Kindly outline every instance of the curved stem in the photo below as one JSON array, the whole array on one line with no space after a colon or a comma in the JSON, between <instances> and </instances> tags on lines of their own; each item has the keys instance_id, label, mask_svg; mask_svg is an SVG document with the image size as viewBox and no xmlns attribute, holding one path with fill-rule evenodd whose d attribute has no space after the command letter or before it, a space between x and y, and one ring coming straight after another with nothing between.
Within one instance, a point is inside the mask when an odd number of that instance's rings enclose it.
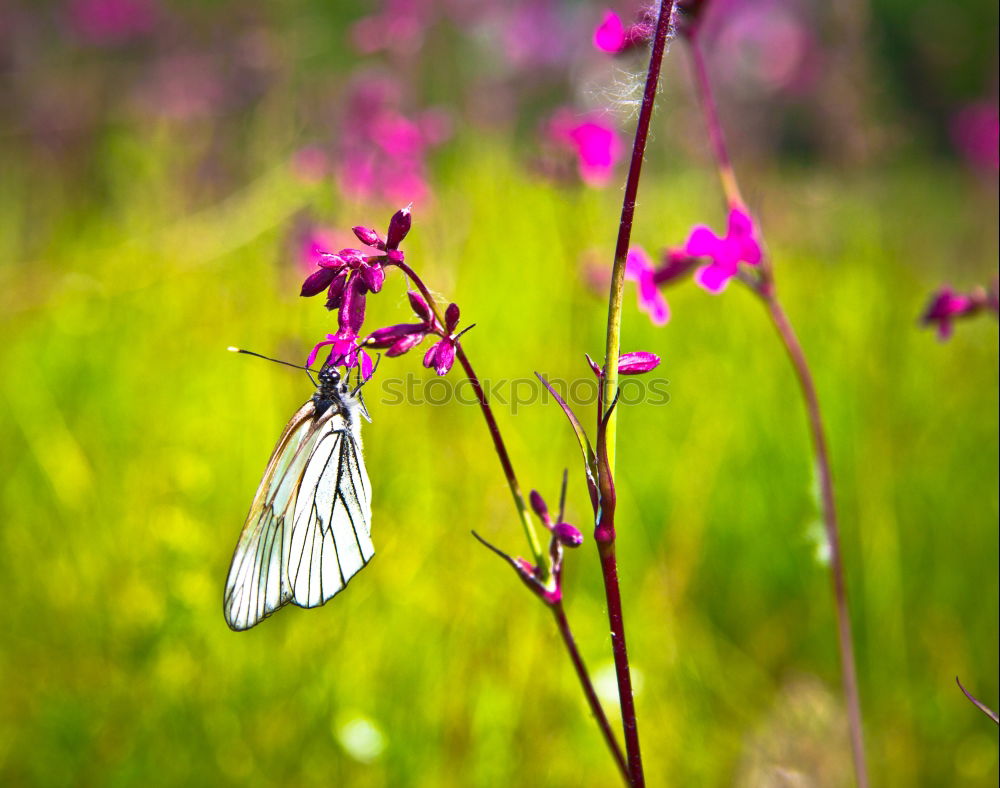
<instances>
[{"instance_id":1,"label":"curved stem","mask_svg":"<svg viewBox=\"0 0 1000 788\"><path fill-rule=\"evenodd\" d=\"M852 633L829 454L816 389L809 366L795 332L774 293L773 287L763 288L762 293L770 315L794 368L806 406L815 455L815 461L821 492L824 528L830 551L830 563L837 622L843 687L846 700L855 775L858 786L866 788L868 780L862 729L862 721Z\"/></svg>"},{"instance_id":2,"label":"curved stem","mask_svg":"<svg viewBox=\"0 0 1000 788\"><path fill-rule=\"evenodd\" d=\"M492 439L517 510L537 568L544 583L548 578L548 564L539 541L512 464L497 423L485 392L460 342L456 342L456 355L472 386Z\"/></svg>"},{"instance_id":3,"label":"curved stem","mask_svg":"<svg viewBox=\"0 0 1000 788\"><path fill-rule=\"evenodd\" d=\"M533 524L511 461L486 393L463 349L461 343L456 341L456 355L472 386L489 431L506 480L511 493L535 563L540 573L542 582L548 580L549 570L547 561ZM393 263L405 274L418 289L430 308L436 320L442 327L445 323L439 312L435 298L420 277L403 260Z\"/></svg>"},{"instance_id":4,"label":"curved stem","mask_svg":"<svg viewBox=\"0 0 1000 788\"><path fill-rule=\"evenodd\" d=\"M558 627L592 712L626 785L630 784L629 771L623 753L597 696L570 629L561 600L550 606Z\"/></svg>"},{"instance_id":5,"label":"curved stem","mask_svg":"<svg viewBox=\"0 0 1000 788\"><path fill-rule=\"evenodd\" d=\"M847 709L854 770L859 788L867 788L868 778L863 739L861 711L852 633L829 454L815 384L801 345L776 295L773 268L769 255L762 255L759 278L743 280L764 300L770 316L794 368L806 407L821 492L823 521L830 552L830 567L837 622L842 681ZM695 37L689 37L689 50L693 63L696 87L703 111L723 189L730 207L744 205L727 149L702 51ZM763 241L758 227L757 234L762 246Z\"/></svg>"}]
</instances>

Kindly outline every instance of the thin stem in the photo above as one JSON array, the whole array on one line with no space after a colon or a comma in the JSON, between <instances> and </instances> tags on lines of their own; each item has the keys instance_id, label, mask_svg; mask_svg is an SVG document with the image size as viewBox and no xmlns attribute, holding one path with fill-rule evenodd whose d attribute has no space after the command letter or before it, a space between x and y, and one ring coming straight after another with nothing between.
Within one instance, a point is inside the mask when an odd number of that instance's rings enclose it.
<instances>
[{"instance_id":1,"label":"thin stem","mask_svg":"<svg viewBox=\"0 0 1000 788\"><path fill-rule=\"evenodd\" d=\"M605 585L610 630L624 734L632 785L640 788L645 786L631 676L627 651L614 541L599 544L599 552Z\"/></svg>"},{"instance_id":2,"label":"thin stem","mask_svg":"<svg viewBox=\"0 0 1000 788\"><path fill-rule=\"evenodd\" d=\"M651 118L656 96L661 66L674 5L673 0L661 0L640 112L635 133L630 165L626 183L616 245L609 299L604 369L603 401L613 401L618 385L618 360L620 353L620 338L625 267L630 241L639 183ZM612 415L608 428L608 445L610 468L615 468L616 416Z\"/></svg>"},{"instance_id":3,"label":"thin stem","mask_svg":"<svg viewBox=\"0 0 1000 788\"><path fill-rule=\"evenodd\" d=\"M834 493L831 466L817 393L810 369L798 339L771 287L762 292L771 317L795 370L807 410L821 492L824 527L830 551L830 564L837 622L843 688L846 700L855 775L859 788L867 788L868 780L863 738L861 711L852 633Z\"/></svg>"},{"instance_id":4,"label":"thin stem","mask_svg":"<svg viewBox=\"0 0 1000 788\"><path fill-rule=\"evenodd\" d=\"M696 92L701 103L710 140L725 195L730 204L744 205L733 168L728 153L722 126L719 117L702 50L696 38L690 38L689 42L696 86Z\"/></svg>"},{"instance_id":5,"label":"thin stem","mask_svg":"<svg viewBox=\"0 0 1000 788\"><path fill-rule=\"evenodd\" d=\"M532 552L535 564L539 571L543 582L548 579L548 564L539 541L512 464L497 423L485 392L461 344L456 342L456 355L472 386L494 444L495 450L499 459Z\"/></svg>"},{"instance_id":6,"label":"thin stem","mask_svg":"<svg viewBox=\"0 0 1000 788\"><path fill-rule=\"evenodd\" d=\"M856 666L830 460L815 384L801 345L777 297L771 260L766 253L762 256L759 279L755 280L744 279L765 302L770 316L794 368L806 406L821 491L824 528L830 551L830 567L837 622L842 681L846 702L855 777L859 788L867 788L868 782ZM738 185L727 149L703 55L695 35L688 38L694 70L696 87L702 107L723 189L730 207L743 204ZM763 249L763 240L757 227L758 238Z\"/></svg>"},{"instance_id":7,"label":"thin stem","mask_svg":"<svg viewBox=\"0 0 1000 788\"><path fill-rule=\"evenodd\" d=\"M629 247L640 178L663 57L670 29L674 0L661 0L639 116L636 128L618 231L609 297L603 381L602 402L613 402L617 391L625 265ZM645 783L626 643L615 548L615 530L612 522L600 527L606 538L597 541L605 590L622 719L631 785L641 788ZM617 414L612 411L605 425L606 472L613 475L615 464ZM600 424L606 414L599 412L596 418ZM605 511L599 519L605 520L609 514Z\"/></svg>"},{"instance_id":8,"label":"thin stem","mask_svg":"<svg viewBox=\"0 0 1000 788\"><path fill-rule=\"evenodd\" d=\"M487 396L460 342L456 342L456 355L472 386L489 431L506 480L520 518L535 564L538 568L543 582L548 579L549 571L547 561L533 524L511 461ZM443 326L444 322L439 313L435 299L420 277L404 262L400 261L395 263L418 289L426 301L438 323Z\"/></svg>"},{"instance_id":9,"label":"thin stem","mask_svg":"<svg viewBox=\"0 0 1000 788\"><path fill-rule=\"evenodd\" d=\"M592 712L600 728L608 748L611 752L626 784L630 784L629 771L623 753L597 696L570 629L561 600L551 606L557 625Z\"/></svg>"}]
</instances>

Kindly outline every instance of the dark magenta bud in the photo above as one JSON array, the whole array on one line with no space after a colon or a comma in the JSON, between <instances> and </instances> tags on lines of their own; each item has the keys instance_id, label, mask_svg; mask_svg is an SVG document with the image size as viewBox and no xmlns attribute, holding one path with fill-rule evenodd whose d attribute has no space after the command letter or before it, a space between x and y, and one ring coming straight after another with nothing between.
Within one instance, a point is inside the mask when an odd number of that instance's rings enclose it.
<instances>
[{"instance_id":1,"label":"dark magenta bud","mask_svg":"<svg viewBox=\"0 0 1000 788\"><path fill-rule=\"evenodd\" d=\"M459 321L460 315L460 310L457 304L451 303L447 308L445 314L446 332L452 334Z\"/></svg>"},{"instance_id":2,"label":"dark magenta bud","mask_svg":"<svg viewBox=\"0 0 1000 788\"><path fill-rule=\"evenodd\" d=\"M385 278L385 274L380 265L364 265L358 270L365 284L371 292L378 293L382 288Z\"/></svg>"},{"instance_id":3,"label":"dark magenta bud","mask_svg":"<svg viewBox=\"0 0 1000 788\"><path fill-rule=\"evenodd\" d=\"M356 237L364 244L371 247L377 248L384 251L386 247L385 243L374 229L358 226L351 229Z\"/></svg>"},{"instance_id":4,"label":"dark magenta bud","mask_svg":"<svg viewBox=\"0 0 1000 788\"><path fill-rule=\"evenodd\" d=\"M303 282L300 295L304 297L314 296L328 287L337 275L337 271L329 268L321 268L314 272Z\"/></svg>"},{"instance_id":5,"label":"dark magenta bud","mask_svg":"<svg viewBox=\"0 0 1000 788\"><path fill-rule=\"evenodd\" d=\"M619 357L619 374L624 375L629 375L642 374L656 368L660 362L660 357L650 352L639 351L624 354Z\"/></svg>"},{"instance_id":6,"label":"dark magenta bud","mask_svg":"<svg viewBox=\"0 0 1000 788\"><path fill-rule=\"evenodd\" d=\"M583 543L583 534L574 526L565 522L560 522L553 527L552 532L555 538L563 545L567 547L576 547Z\"/></svg>"},{"instance_id":7,"label":"dark magenta bud","mask_svg":"<svg viewBox=\"0 0 1000 788\"><path fill-rule=\"evenodd\" d=\"M432 317L431 310L422 295L415 291L410 290L407 294L411 306L414 312L425 321L430 321Z\"/></svg>"},{"instance_id":8,"label":"dark magenta bud","mask_svg":"<svg viewBox=\"0 0 1000 788\"><path fill-rule=\"evenodd\" d=\"M408 233L411 227L412 219L409 205L405 208L401 209L394 214L390 221L386 242L386 250L396 250Z\"/></svg>"},{"instance_id":9,"label":"dark magenta bud","mask_svg":"<svg viewBox=\"0 0 1000 788\"><path fill-rule=\"evenodd\" d=\"M532 509L541 520L547 525L550 523L550 517L546 503L540 494L536 490L532 490L530 494L529 499Z\"/></svg>"}]
</instances>

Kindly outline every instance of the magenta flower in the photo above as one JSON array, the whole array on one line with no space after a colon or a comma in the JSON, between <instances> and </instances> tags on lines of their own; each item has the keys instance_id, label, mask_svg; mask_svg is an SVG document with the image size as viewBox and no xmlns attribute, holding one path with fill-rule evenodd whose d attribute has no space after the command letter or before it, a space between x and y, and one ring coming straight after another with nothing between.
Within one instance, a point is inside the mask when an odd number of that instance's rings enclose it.
<instances>
[{"instance_id":1,"label":"magenta flower","mask_svg":"<svg viewBox=\"0 0 1000 788\"><path fill-rule=\"evenodd\" d=\"M621 157L624 147L617 131L610 125L595 117L582 120L575 119L569 111L560 111L549 123L548 134L557 143L572 150L576 156L579 173L584 182L592 186L601 186L607 183L613 174L613 168Z\"/></svg>"},{"instance_id":2,"label":"magenta flower","mask_svg":"<svg viewBox=\"0 0 1000 788\"><path fill-rule=\"evenodd\" d=\"M399 324L376 330L365 340L364 344L375 349L386 349L386 355L390 357L401 356L421 343L427 334L434 332L436 322L428 305L421 295L414 291L408 291L407 295L414 311L423 322Z\"/></svg>"},{"instance_id":3,"label":"magenta flower","mask_svg":"<svg viewBox=\"0 0 1000 788\"><path fill-rule=\"evenodd\" d=\"M632 375L643 374L653 370L660 364L661 360L659 356L647 351L634 351L619 355L619 366L618 371L619 375ZM587 354L584 354L589 366L599 379L603 377L603 368Z\"/></svg>"},{"instance_id":4,"label":"magenta flower","mask_svg":"<svg viewBox=\"0 0 1000 788\"><path fill-rule=\"evenodd\" d=\"M159 13L157 6L152 0L71 0L68 7L70 21L75 33L82 39L92 44L99 45L117 44L154 30Z\"/></svg>"},{"instance_id":5,"label":"magenta flower","mask_svg":"<svg viewBox=\"0 0 1000 788\"><path fill-rule=\"evenodd\" d=\"M709 257L713 262L699 268L695 275L695 281L707 291L714 294L722 292L731 278L737 274L740 261L754 266L760 263L762 256L761 248L755 238L752 220L749 214L738 208L733 208L729 215L727 232L724 237L717 236L710 228L701 225L694 227L683 249L689 257Z\"/></svg>"},{"instance_id":6,"label":"magenta flower","mask_svg":"<svg viewBox=\"0 0 1000 788\"><path fill-rule=\"evenodd\" d=\"M953 322L956 318L972 314L978 307L974 300L968 296L954 292L949 286L943 286L935 293L922 316L922 323L926 326L936 324L938 337L942 341L947 340L953 332Z\"/></svg>"},{"instance_id":7,"label":"magenta flower","mask_svg":"<svg viewBox=\"0 0 1000 788\"><path fill-rule=\"evenodd\" d=\"M440 340L429 348L425 355L422 363L424 367L434 369L437 375L443 376L450 370L454 362L458 337L454 332L459 321L460 311L458 305L451 302L445 313L445 321L444 334Z\"/></svg>"},{"instance_id":8,"label":"magenta flower","mask_svg":"<svg viewBox=\"0 0 1000 788\"><path fill-rule=\"evenodd\" d=\"M640 310L648 314L652 322L656 325L662 325L669 321L670 315L669 307L664 296L660 293L656 280L656 272L650 259L641 247L636 246L630 248L627 256L625 274L626 280L637 282L637 289L638 303Z\"/></svg>"},{"instance_id":9,"label":"magenta flower","mask_svg":"<svg viewBox=\"0 0 1000 788\"><path fill-rule=\"evenodd\" d=\"M620 16L611 10L606 10L600 23L594 31L593 38L593 44L598 50L609 53L618 53L625 47L625 28Z\"/></svg>"},{"instance_id":10,"label":"magenta flower","mask_svg":"<svg viewBox=\"0 0 1000 788\"><path fill-rule=\"evenodd\" d=\"M952 139L956 147L972 167L994 173L1000 168L1000 116L996 102L983 101L965 106L953 118L950 128Z\"/></svg>"},{"instance_id":11,"label":"magenta flower","mask_svg":"<svg viewBox=\"0 0 1000 788\"><path fill-rule=\"evenodd\" d=\"M536 490L532 490L529 497L530 503L532 508L543 524L552 535L554 540L564 547L577 547L583 543L583 535L576 527L564 521L564 512L560 511L558 518L554 522L550 514L546 503L542 497Z\"/></svg>"},{"instance_id":12,"label":"magenta flower","mask_svg":"<svg viewBox=\"0 0 1000 788\"><path fill-rule=\"evenodd\" d=\"M606 10L601 21L595 29L592 38L593 45L600 51L612 54L618 54L634 48L645 43L650 39L652 32L650 25L640 22L627 27L623 23L620 17L614 11Z\"/></svg>"}]
</instances>

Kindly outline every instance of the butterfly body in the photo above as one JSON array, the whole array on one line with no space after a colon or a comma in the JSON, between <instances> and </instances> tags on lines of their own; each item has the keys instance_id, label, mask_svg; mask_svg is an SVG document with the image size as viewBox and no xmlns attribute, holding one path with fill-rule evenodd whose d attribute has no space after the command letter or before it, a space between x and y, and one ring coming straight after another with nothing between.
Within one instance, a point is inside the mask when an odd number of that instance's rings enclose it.
<instances>
[{"instance_id":1,"label":"butterfly body","mask_svg":"<svg viewBox=\"0 0 1000 788\"><path fill-rule=\"evenodd\" d=\"M278 441L265 470L234 554L224 594L224 612L228 626L237 631L252 627L288 602L304 607L318 607L333 597L375 555L370 536L371 510L371 488L363 460L360 427L361 416L368 417L363 404L331 365L322 368L316 392L292 417Z\"/></svg>"}]
</instances>

